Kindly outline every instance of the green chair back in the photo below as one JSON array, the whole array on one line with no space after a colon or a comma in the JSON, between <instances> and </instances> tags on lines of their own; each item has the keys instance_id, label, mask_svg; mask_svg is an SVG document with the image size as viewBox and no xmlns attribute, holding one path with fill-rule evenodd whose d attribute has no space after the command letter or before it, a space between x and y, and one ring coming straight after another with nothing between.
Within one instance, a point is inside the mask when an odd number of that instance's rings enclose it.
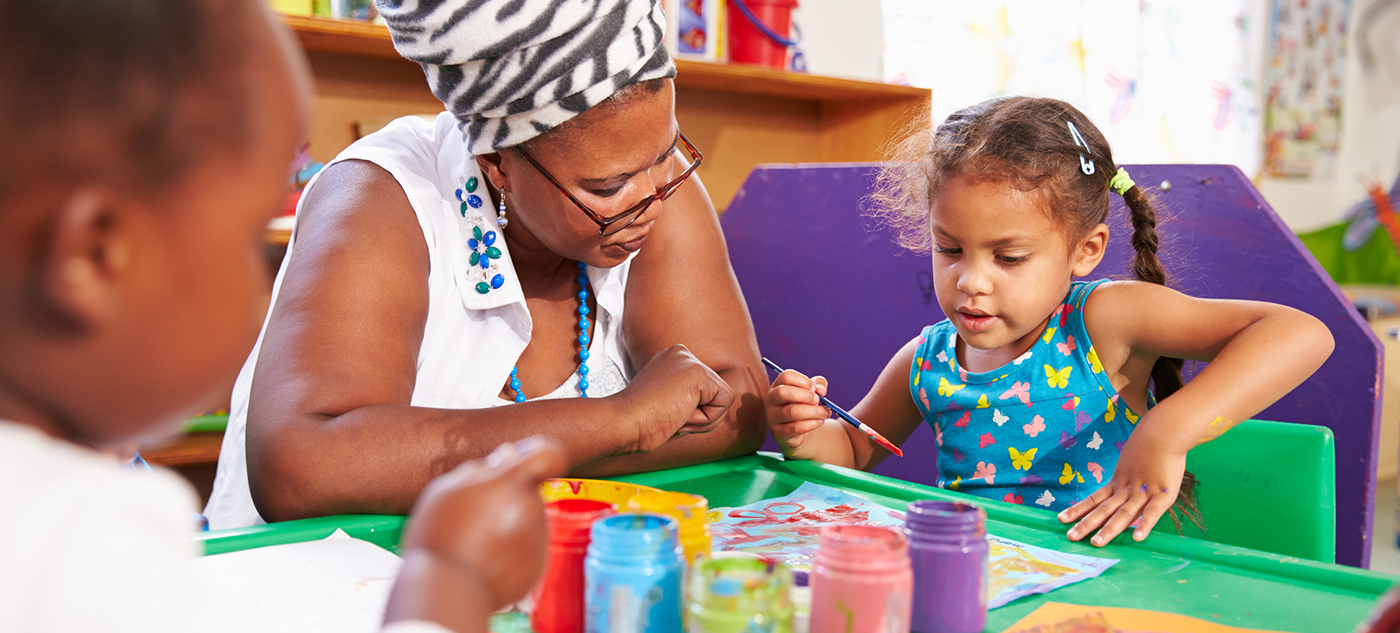
<instances>
[{"instance_id":1,"label":"green chair back","mask_svg":"<svg viewBox=\"0 0 1400 633\"><path fill-rule=\"evenodd\" d=\"M1203 534L1193 526L1185 526L1184 535L1222 543L1328 563L1334 562L1336 535L1335 451L1333 433L1326 427L1248 419L1212 442L1197 447L1188 453L1187 468L1199 478L1199 501L1206 530Z\"/></svg>"}]
</instances>

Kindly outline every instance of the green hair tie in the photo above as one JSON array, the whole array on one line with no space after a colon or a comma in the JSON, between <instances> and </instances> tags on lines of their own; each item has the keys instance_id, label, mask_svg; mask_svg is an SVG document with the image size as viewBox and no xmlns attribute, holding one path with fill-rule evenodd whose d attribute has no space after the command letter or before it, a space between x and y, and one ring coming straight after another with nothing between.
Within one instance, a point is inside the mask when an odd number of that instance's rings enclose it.
<instances>
[{"instance_id":1,"label":"green hair tie","mask_svg":"<svg viewBox=\"0 0 1400 633\"><path fill-rule=\"evenodd\" d=\"M1112 178L1109 187L1120 196L1125 196L1127 191L1134 187L1135 183L1131 178L1126 170L1120 167Z\"/></svg>"}]
</instances>

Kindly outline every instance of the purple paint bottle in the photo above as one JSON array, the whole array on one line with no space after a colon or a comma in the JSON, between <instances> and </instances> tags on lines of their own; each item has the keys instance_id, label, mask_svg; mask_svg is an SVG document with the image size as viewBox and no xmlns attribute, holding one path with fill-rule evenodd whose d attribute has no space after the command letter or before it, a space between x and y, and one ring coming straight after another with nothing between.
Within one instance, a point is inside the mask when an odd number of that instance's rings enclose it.
<instances>
[{"instance_id":1,"label":"purple paint bottle","mask_svg":"<svg viewBox=\"0 0 1400 633\"><path fill-rule=\"evenodd\" d=\"M906 523L914 579L913 588L914 595L911 629L914 633L976 633L985 630L987 607L989 546L986 540L985 513L981 508L963 503L920 500L907 504Z\"/></svg>"}]
</instances>

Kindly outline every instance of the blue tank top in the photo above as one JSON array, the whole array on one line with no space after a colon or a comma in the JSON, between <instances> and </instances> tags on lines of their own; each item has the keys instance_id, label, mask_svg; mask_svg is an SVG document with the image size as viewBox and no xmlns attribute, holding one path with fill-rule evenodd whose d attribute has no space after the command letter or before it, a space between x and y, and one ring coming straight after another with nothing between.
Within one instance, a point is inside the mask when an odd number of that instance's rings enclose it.
<instances>
[{"instance_id":1,"label":"blue tank top","mask_svg":"<svg viewBox=\"0 0 1400 633\"><path fill-rule=\"evenodd\" d=\"M1083 308L1090 293L1104 280L1089 283L1077 281L1053 315L1044 333L1024 355L995 370L977 374L959 368L956 353L957 331L947 319L924 329L911 366L911 393L924 419L933 427L939 447L937 486L1002 501L1058 511L1075 504L1102 486L1111 476L1122 448L1140 416L1119 399L1093 348L1084 323Z\"/></svg>"}]
</instances>

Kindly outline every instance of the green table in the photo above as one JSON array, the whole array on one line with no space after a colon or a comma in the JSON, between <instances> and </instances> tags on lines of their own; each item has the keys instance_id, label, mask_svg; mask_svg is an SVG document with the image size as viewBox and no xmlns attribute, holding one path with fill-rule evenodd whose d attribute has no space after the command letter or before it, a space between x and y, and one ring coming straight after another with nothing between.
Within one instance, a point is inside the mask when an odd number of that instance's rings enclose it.
<instances>
[{"instance_id":1,"label":"green table","mask_svg":"<svg viewBox=\"0 0 1400 633\"><path fill-rule=\"evenodd\" d=\"M1050 513L981 499L944 490L812 462L786 462L774 455L762 453L727 461L616 478L624 481L707 496L712 507L733 507L788 494L806 480L847 490L889 507L900 509L910 500L928 498L977 502L987 510L991 534L1066 552L1122 559L1102 576L1037 597L1023 599L989 613L988 631L1001 631L1049 598L1061 602L1157 610L1178 613L1231 625L1304 633L1351 630L1369 611L1377 598L1400 579L1389 575L1275 555L1167 534L1160 530L1141 544L1123 536L1103 549L1069 542L1064 535L1065 528ZM206 533L201 537L209 554L326 537L336 528L395 551L403 525L403 517L341 516Z\"/></svg>"},{"instance_id":2,"label":"green table","mask_svg":"<svg viewBox=\"0 0 1400 633\"><path fill-rule=\"evenodd\" d=\"M187 420L181 431L185 433L210 432L225 432L228 421L228 414L212 414L197 416Z\"/></svg>"}]
</instances>

